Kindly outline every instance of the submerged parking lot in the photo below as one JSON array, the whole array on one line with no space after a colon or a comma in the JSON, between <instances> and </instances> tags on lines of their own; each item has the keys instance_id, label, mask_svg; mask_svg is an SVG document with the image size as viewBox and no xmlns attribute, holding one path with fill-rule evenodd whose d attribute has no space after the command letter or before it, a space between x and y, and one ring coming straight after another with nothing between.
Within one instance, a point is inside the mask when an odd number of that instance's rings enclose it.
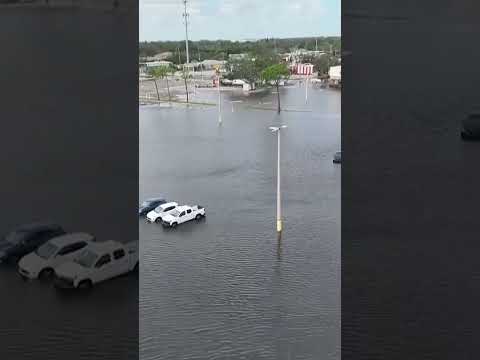
<instances>
[{"instance_id":1,"label":"submerged parking lot","mask_svg":"<svg viewBox=\"0 0 480 360\"><path fill-rule=\"evenodd\" d=\"M314 359L340 359L340 166L332 163L333 154L340 149L340 91L326 89L311 89L305 105L305 88L295 85L281 90L283 111L280 116L267 108L274 108L276 95L269 92L246 97L229 91L222 94L223 123L219 125L217 107L174 107L140 106L140 180L139 199L160 195L184 204L205 206L207 215L205 220L184 224L175 229L166 230L156 224L147 224L143 218L139 220L142 263L140 282L140 350L142 359ZM267 127L286 123L288 127L282 134L282 179L284 231L279 243L275 231L276 157L276 137ZM218 96L215 91L205 90L196 97L215 102Z\"/></svg>"}]
</instances>

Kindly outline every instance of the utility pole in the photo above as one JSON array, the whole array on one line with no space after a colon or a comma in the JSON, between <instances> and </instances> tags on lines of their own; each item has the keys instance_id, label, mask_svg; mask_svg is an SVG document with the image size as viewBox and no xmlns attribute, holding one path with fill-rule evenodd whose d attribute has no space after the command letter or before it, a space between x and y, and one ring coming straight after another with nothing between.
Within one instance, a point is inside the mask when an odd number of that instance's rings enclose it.
<instances>
[{"instance_id":1,"label":"utility pole","mask_svg":"<svg viewBox=\"0 0 480 360\"><path fill-rule=\"evenodd\" d=\"M317 53L318 51L318 40L316 37L316 42L315 49Z\"/></svg>"},{"instance_id":2,"label":"utility pole","mask_svg":"<svg viewBox=\"0 0 480 360\"><path fill-rule=\"evenodd\" d=\"M187 0L184 0L184 12L183 16L185 20L185 29L186 41L185 39L186 45L186 58L187 65L190 63L189 54L188 32L188 19L189 15L187 11Z\"/></svg>"}]
</instances>

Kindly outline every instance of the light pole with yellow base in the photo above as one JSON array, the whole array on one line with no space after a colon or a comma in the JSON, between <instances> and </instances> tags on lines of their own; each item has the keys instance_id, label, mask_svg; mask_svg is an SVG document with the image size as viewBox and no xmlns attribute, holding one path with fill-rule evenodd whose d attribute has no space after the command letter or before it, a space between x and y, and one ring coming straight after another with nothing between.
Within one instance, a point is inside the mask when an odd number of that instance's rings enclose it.
<instances>
[{"instance_id":1,"label":"light pole with yellow base","mask_svg":"<svg viewBox=\"0 0 480 360\"><path fill-rule=\"evenodd\" d=\"M283 229L282 223L281 202L281 176L280 172L281 154L280 150L281 148L281 129L288 127L285 125L278 127L268 127L273 133L277 133L277 221L276 219L277 226L276 226L278 235L279 233L280 235Z\"/></svg>"}]
</instances>

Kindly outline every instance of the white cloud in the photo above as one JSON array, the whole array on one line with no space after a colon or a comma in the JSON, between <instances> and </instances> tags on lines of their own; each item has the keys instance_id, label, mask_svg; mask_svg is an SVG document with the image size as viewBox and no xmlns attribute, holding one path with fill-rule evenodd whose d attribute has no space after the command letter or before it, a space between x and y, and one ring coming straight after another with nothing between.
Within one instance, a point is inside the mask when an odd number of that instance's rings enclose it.
<instances>
[{"instance_id":1,"label":"white cloud","mask_svg":"<svg viewBox=\"0 0 480 360\"><path fill-rule=\"evenodd\" d=\"M229 38L233 39L252 38L271 36L300 36L316 34L321 34L322 31L331 34L339 31L340 15L340 0L188 0L188 10L190 14L190 27L192 38L196 39L205 38ZM182 26L183 0L140 0L140 38L149 38L166 39L181 38ZM337 23L338 29L330 30L332 23ZM332 16L339 19L332 21Z\"/></svg>"}]
</instances>

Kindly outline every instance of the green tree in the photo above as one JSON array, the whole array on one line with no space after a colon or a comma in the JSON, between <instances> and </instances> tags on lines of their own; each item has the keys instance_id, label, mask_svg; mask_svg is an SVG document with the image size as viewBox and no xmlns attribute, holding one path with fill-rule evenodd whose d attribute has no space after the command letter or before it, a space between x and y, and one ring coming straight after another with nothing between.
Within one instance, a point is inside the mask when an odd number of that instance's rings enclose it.
<instances>
[{"instance_id":1,"label":"green tree","mask_svg":"<svg viewBox=\"0 0 480 360\"><path fill-rule=\"evenodd\" d=\"M232 70L228 77L231 79L241 79L247 81L253 88L253 84L257 82L261 77L261 73L252 59L246 58L248 59L244 59L230 62L229 64Z\"/></svg>"},{"instance_id":2,"label":"green tree","mask_svg":"<svg viewBox=\"0 0 480 360\"><path fill-rule=\"evenodd\" d=\"M281 81L288 78L290 74L288 67L284 64L275 64L268 67L262 71L262 79L268 84L273 84L276 88L277 92L278 106L278 115L281 111L280 98L279 85Z\"/></svg>"},{"instance_id":3,"label":"green tree","mask_svg":"<svg viewBox=\"0 0 480 360\"><path fill-rule=\"evenodd\" d=\"M157 93L157 97L160 102L160 98L157 84L156 80L159 79L166 79L169 102L171 102L171 95L169 85L169 81L168 76L171 74L172 70L170 67L166 66L158 66L160 67L155 67L151 68L149 72L151 76L152 76L154 80Z\"/></svg>"}]
</instances>

